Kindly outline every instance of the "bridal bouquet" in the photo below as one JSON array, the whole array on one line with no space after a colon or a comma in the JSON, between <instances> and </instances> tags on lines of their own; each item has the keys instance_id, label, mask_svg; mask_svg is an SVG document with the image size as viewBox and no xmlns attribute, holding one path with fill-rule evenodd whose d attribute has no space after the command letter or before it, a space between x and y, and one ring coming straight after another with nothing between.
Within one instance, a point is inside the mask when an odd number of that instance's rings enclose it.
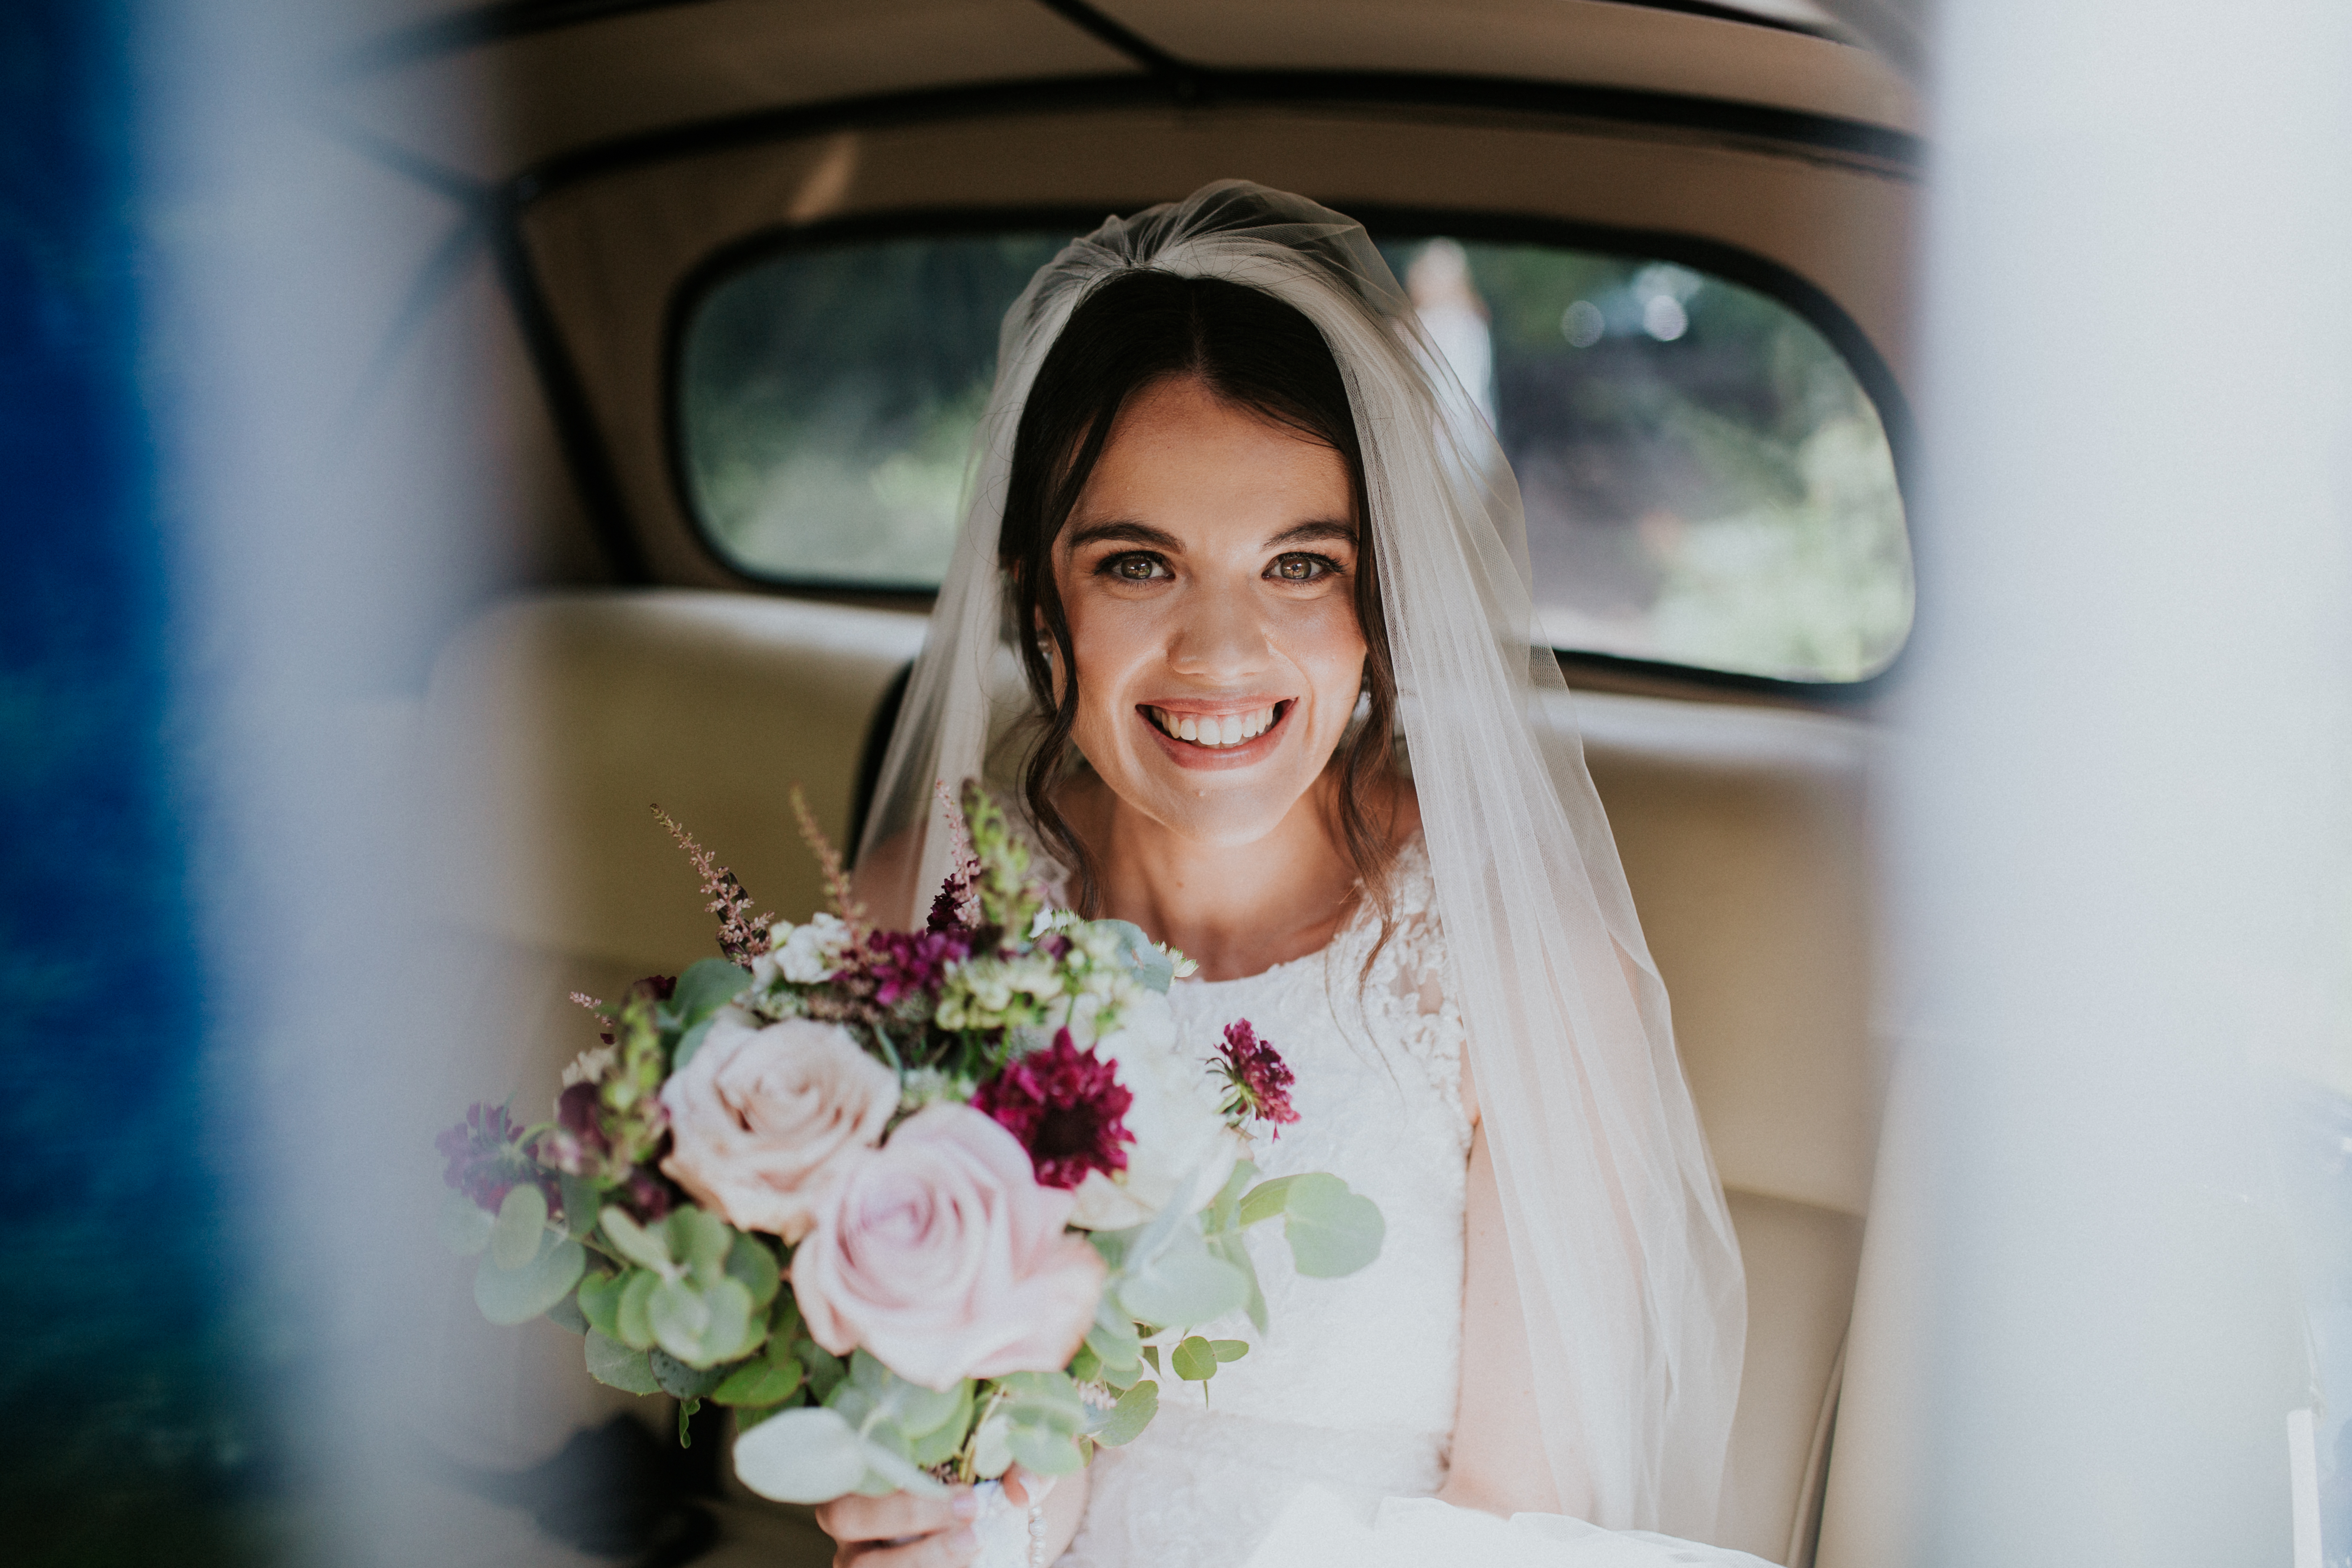
<instances>
[{"instance_id":1,"label":"bridal bouquet","mask_svg":"<svg viewBox=\"0 0 2352 1568\"><path fill-rule=\"evenodd\" d=\"M824 868L834 909L797 926L756 914L736 878L665 816L703 878L723 953L597 1004L604 1042L568 1068L550 1121L521 1126L505 1108L478 1105L439 1141L452 1188L442 1231L456 1250L479 1255L474 1297L490 1321L512 1325L543 1314L583 1336L588 1373L611 1386L678 1398L680 1427L704 1399L735 1408L737 1473L761 1495L799 1503L1000 1477L1015 1461L1042 1475L1076 1471L1097 1446L1129 1443L1152 1420L1163 1377L1205 1383L1249 1344L1189 1331L1240 1309L1263 1333L1267 1315L1243 1231L1278 1218L1301 1275L1341 1277L1376 1257L1384 1229L1377 1206L1327 1173L1262 1180L1245 1156L1251 1125L1292 1123L1289 1069L1244 1019L1206 1049L1182 1039L1165 993L1190 964L1130 925L1049 908L1029 873L1028 853L986 793L966 785L952 871L920 932L870 928L834 854L801 808L803 829Z\"/></svg>"}]
</instances>

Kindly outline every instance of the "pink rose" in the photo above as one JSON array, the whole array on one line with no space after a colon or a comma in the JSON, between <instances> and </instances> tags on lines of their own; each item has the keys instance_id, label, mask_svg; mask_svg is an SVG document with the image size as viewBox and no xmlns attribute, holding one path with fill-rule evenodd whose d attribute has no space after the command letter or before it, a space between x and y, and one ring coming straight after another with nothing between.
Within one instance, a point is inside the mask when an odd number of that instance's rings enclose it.
<instances>
[{"instance_id":1,"label":"pink rose","mask_svg":"<svg viewBox=\"0 0 2352 1568\"><path fill-rule=\"evenodd\" d=\"M1075 1201L1070 1192L1039 1186L1023 1144L988 1116L965 1105L942 1103L928 1108L900 1125L878 1154L856 1165L826 1196L817 1226L794 1255L791 1281L811 1335L836 1355L862 1346L907 1380L943 1391L961 1379L1063 1367L1092 1322L1106 1271L1094 1247L1063 1228Z\"/></svg>"},{"instance_id":2,"label":"pink rose","mask_svg":"<svg viewBox=\"0 0 2352 1568\"><path fill-rule=\"evenodd\" d=\"M703 1205L740 1229L770 1233L796 1242L811 1228L823 1192L878 1142L899 1097L897 1077L837 1026L798 1019L760 1027L737 1012L722 1012L691 1058L664 1084L660 1096L672 1124L673 1148L661 1168Z\"/></svg>"}]
</instances>

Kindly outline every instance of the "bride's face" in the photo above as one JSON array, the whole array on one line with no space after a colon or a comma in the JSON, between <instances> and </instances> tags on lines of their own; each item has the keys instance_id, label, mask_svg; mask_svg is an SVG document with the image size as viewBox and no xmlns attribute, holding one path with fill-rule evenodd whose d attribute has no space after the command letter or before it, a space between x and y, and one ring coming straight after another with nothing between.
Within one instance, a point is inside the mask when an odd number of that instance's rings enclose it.
<instances>
[{"instance_id":1,"label":"bride's face","mask_svg":"<svg viewBox=\"0 0 2352 1568\"><path fill-rule=\"evenodd\" d=\"M1353 604L1358 524L1347 462L1332 448L1213 397L1197 379L1161 381L1129 399L1055 545L1055 566L1080 679L1075 742L1098 774L1125 803L1185 837L1207 844L1247 844L1267 835L1317 782L1341 738L1358 700L1368 649Z\"/></svg>"}]
</instances>

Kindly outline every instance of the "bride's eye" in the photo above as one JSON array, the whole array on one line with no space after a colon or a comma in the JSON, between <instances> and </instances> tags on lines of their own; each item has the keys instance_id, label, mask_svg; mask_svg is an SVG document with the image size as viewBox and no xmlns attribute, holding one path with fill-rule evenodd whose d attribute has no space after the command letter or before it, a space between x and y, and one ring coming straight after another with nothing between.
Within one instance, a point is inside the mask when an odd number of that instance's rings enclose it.
<instances>
[{"instance_id":1,"label":"bride's eye","mask_svg":"<svg viewBox=\"0 0 2352 1568\"><path fill-rule=\"evenodd\" d=\"M1142 553L1129 553L1111 557L1097 568L1098 573L1129 582L1145 582L1171 575L1159 557Z\"/></svg>"},{"instance_id":2,"label":"bride's eye","mask_svg":"<svg viewBox=\"0 0 2352 1568\"><path fill-rule=\"evenodd\" d=\"M1293 553L1279 556L1266 574L1276 580L1293 583L1313 583L1337 573L1339 569L1337 563L1326 557L1313 554Z\"/></svg>"}]
</instances>

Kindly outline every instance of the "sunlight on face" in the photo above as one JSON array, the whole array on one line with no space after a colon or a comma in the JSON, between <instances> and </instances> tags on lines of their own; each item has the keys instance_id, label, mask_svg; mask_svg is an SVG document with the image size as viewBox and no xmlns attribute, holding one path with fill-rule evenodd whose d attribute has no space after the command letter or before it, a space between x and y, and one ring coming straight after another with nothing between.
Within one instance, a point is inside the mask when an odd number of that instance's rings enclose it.
<instances>
[{"instance_id":1,"label":"sunlight on face","mask_svg":"<svg viewBox=\"0 0 2352 1568\"><path fill-rule=\"evenodd\" d=\"M1317 783L1358 702L1367 647L1353 605L1357 521L1346 461L1333 449L1213 397L1196 378L1164 381L1136 395L1124 408L1055 547L1055 577L1071 628L1081 695L1074 739L1099 776L1124 803L1173 831L1204 844L1242 845L1265 837Z\"/></svg>"}]
</instances>

